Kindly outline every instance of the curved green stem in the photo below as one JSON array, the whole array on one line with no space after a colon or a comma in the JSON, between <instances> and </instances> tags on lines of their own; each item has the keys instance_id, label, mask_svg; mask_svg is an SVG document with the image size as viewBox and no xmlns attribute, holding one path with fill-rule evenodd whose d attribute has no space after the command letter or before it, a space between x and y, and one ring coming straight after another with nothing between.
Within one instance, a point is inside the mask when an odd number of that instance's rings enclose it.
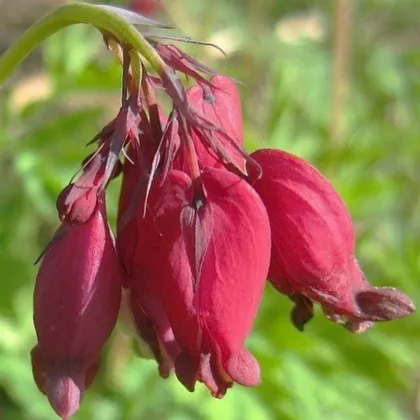
<instances>
[{"instance_id":1,"label":"curved green stem","mask_svg":"<svg viewBox=\"0 0 420 420\"><path fill-rule=\"evenodd\" d=\"M0 58L0 85L7 79L18 65L43 41L60 30L68 26L79 23L90 24L101 30L108 32L117 38L120 42L131 46L139 52L151 65L159 75L165 72L166 65L161 58L153 48L137 30L123 18L116 13L100 6L82 3L70 3L62 6L53 11L32 26L13 44L8 48Z\"/></svg>"}]
</instances>

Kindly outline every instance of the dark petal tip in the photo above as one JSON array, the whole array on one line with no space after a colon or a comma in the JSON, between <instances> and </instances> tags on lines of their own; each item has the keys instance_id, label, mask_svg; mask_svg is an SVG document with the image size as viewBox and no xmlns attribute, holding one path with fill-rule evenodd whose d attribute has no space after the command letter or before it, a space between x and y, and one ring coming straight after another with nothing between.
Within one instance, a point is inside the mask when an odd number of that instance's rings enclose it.
<instances>
[{"instance_id":1,"label":"dark petal tip","mask_svg":"<svg viewBox=\"0 0 420 420\"><path fill-rule=\"evenodd\" d=\"M296 295L289 298L295 302L295 306L293 308L291 312L291 320L293 324L298 330L302 332L304 331L304 326L314 317L313 310L313 305L312 301L308 298L302 295Z\"/></svg>"},{"instance_id":2,"label":"dark petal tip","mask_svg":"<svg viewBox=\"0 0 420 420\"><path fill-rule=\"evenodd\" d=\"M181 352L177 358L175 362L175 372L178 379L185 387L188 391L193 392L195 391L195 384L197 380L198 365L197 361L195 361L188 355L185 352Z\"/></svg>"},{"instance_id":3,"label":"dark petal tip","mask_svg":"<svg viewBox=\"0 0 420 420\"><path fill-rule=\"evenodd\" d=\"M372 288L368 290L357 293L355 297L356 302L365 320L372 321L387 321L404 317L409 315L415 311L415 306L411 299L405 294L395 288L387 287L381 288Z\"/></svg>"}]
</instances>

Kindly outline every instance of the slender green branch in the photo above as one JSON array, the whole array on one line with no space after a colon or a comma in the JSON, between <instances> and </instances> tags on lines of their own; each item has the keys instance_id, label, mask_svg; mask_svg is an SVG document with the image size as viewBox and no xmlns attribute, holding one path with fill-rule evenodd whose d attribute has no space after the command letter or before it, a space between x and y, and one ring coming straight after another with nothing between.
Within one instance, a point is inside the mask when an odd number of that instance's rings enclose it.
<instances>
[{"instance_id":1,"label":"slender green branch","mask_svg":"<svg viewBox=\"0 0 420 420\"><path fill-rule=\"evenodd\" d=\"M13 44L12 44L0 58L0 85L6 80L20 63L43 41L60 30L68 26L75 24L91 24L100 30L110 33L122 43L129 45L138 51L151 65L160 76L165 71L166 65L154 49L136 29L115 11L96 5L92 5L83 3L70 3L62 6L54 10L32 26Z\"/></svg>"}]
</instances>

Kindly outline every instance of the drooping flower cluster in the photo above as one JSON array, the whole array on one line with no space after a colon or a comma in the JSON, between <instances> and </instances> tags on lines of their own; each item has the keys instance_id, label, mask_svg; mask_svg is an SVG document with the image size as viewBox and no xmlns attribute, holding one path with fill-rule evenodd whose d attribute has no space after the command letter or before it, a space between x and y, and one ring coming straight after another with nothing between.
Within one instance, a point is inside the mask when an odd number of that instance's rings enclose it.
<instances>
[{"instance_id":1,"label":"drooping flower cluster","mask_svg":"<svg viewBox=\"0 0 420 420\"><path fill-rule=\"evenodd\" d=\"M124 45L118 47L123 66L123 92L120 113L94 138L98 149L83 162L80 175L63 190L56 201L61 225L44 253L36 283L34 318L38 341L31 354L35 381L60 416L67 420L78 410L84 393L92 382L99 368L100 351L116 324L122 293L126 296L138 336L148 345L158 364L160 376L166 377L173 371L187 389L193 392L197 381L205 384L213 396L221 398L234 383L252 387L260 383L260 365L245 345L254 323L267 279L294 302L292 321L299 330L313 317L313 303L321 304L327 318L354 332L361 332L377 322L399 318L414 312L414 305L406 295L393 288L377 288L368 283L355 257L355 237L351 217L343 201L328 180L306 161L280 150L262 149L248 155L243 149L243 131L240 96L234 80L210 70L172 45L159 43L151 39L151 43L168 68L160 75L151 74L139 61L139 56ZM115 240L107 221L105 191L112 178L122 175L122 183ZM171 99L172 109L166 110L156 100L161 91ZM196 84L186 91L176 73L188 76Z\"/></svg>"}]
</instances>

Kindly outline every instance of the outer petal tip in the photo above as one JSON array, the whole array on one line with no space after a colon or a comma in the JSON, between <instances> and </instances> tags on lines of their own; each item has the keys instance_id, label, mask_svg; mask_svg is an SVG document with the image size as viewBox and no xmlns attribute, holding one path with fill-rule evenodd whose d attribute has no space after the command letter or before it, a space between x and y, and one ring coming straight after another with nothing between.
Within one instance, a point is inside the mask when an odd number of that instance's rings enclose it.
<instances>
[{"instance_id":1,"label":"outer petal tip","mask_svg":"<svg viewBox=\"0 0 420 420\"><path fill-rule=\"evenodd\" d=\"M191 358L187 353L181 352L177 358L175 362L175 372L178 379L185 387L189 392L194 392L197 379L198 363Z\"/></svg>"},{"instance_id":2,"label":"outer petal tip","mask_svg":"<svg viewBox=\"0 0 420 420\"><path fill-rule=\"evenodd\" d=\"M240 352L230 358L226 366L226 370L230 377L236 382L244 386L251 387L259 385L261 381L260 372L260 367L257 360L255 358L247 349L242 349Z\"/></svg>"},{"instance_id":3,"label":"outer petal tip","mask_svg":"<svg viewBox=\"0 0 420 420\"><path fill-rule=\"evenodd\" d=\"M415 311L415 306L411 299L404 293L392 287L381 287L383 288L372 287L370 289L358 292L355 297L356 302L365 318L371 321L387 321L404 317L409 315Z\"/></svg>"},{"instance_id":4,"label":"outer petal tip","mask_svg":"<svg viewBox=\"0 0 420 420\"><path fill-rule=\"evenodd\" d=\"M305 325L314 317L313 303L310 299L303 295L298 295L298 294L289 298L296 303L291 312L291 320L293 324L299 331L303 332Z\"/></svg>"},{"instance_id":5,"label":"outer petal tip","mask_svg":"<svg viewBox=\"0 0 420 420\"><path fill-rule=\"evenodd\" d=\"M83 398L84 390L83 386L78 385L71 377L64 375L57 374L49 378L46 391L50 403L52 407L63 420L69 419L79 410L81 402Z\"/></svg>"},{"instance_id":6,"label":"outer petal tip","mask_svg":"<svg viewBox=\"0 0 420 420\"><path fill-rule=\"evenodd\" d=\"M43 360L42 356L40 352L39 345L37 345L31 350L30 355L31 359L32 369L34 380L39 390L44 394L46 393L45 387L47 379L46 375L45 364Z\"/></svg>"}]
</instances>

